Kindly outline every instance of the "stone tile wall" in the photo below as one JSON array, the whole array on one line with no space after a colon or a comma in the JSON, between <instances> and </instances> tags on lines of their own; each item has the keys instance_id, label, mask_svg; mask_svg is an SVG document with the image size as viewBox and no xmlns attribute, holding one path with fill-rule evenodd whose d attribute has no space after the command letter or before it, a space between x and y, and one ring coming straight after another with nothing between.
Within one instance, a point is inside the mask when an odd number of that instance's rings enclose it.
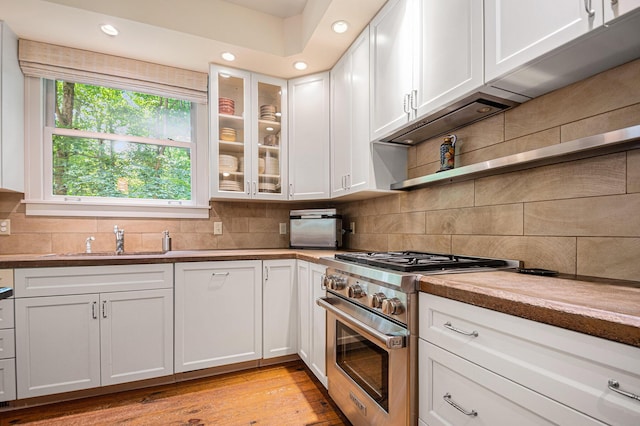
<instances>
[{"instance_id":1,"label":"stone tile wall","mask_svg":"<svg viewBox=\"0 0 640 426\"><path fill-rule=\"evenodd\" d=\"M414 190L375 199L343 204L342 210L356 225L357 233L348 239L349 248L368 250L391 250L410 249L485 256L508 257L523 260L526 266L553 269L565 273L640 281L640 150L629 151L476 179L471 181ZM640 124L640 59L530 101L506 112L454 132L458 136L456 166L462 166L626 127ZM408 152L409 176L415 177L436 172L439 167L439 147L443 138L434 138L410 148Z\"/></svg>"},{"instance_id":2,"label":"stone tile wall","mask_svg":"<svg viewBox=\"0 0 640 426\"><path fill-rule=\"evenodd\" d=\"M394 250L407 249L522 259L526 266L554 269L566 273L640 281L640 149L624 152L477 179L470 181L409 191L369 200L337 203L347 222L355 221L357 233L344 239L348 248L363 250ZM172 233L174 249L281 248L288 247L288 235L279 236L279 223L287 222L289 209L336 206L336 202L312 203L213 202L209 220L145 220L110 218L69 218L25 217L20 194L0 193L0 217L11 219L12 236L0 236L0 254L67 252L83 251L86 236L95 235L95 251L113 250L113 224L126 228L126 250L160 250L161 232L166 229ZM640 124L640 59L528 102L509 111L457 131L457 167L621 128ZM408 149L409 177L434 173L439 167L439 147L442 138L435 138ZM223 221L224 235L213 235L215 221Z\"/></svg>"}]
</instances>

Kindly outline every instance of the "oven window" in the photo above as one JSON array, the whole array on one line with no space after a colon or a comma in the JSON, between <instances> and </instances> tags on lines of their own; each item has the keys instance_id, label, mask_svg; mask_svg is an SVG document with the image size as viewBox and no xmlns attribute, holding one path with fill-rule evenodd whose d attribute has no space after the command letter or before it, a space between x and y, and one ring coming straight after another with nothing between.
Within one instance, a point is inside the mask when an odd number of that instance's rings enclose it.
<instances>
[{"instance_id":1,"label":"oven window","mask_svg":"<svg viewBox=\"0 0 640 426\"><path fill-rule=\"evenodd\" d=\"M389 357L388 352L380 348L363 336L338 321L336 321L336 364L369 395L388 413L388 377Z\"/></svg>"}]
</instances>

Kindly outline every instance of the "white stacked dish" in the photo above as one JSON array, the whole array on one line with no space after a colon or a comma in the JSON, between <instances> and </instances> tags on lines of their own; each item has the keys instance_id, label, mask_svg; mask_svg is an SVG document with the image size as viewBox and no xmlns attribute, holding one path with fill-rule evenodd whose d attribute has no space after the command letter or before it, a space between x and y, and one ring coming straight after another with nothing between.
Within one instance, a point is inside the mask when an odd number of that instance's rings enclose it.
<instances>
[{"instance_id":1,"label":"white stacked dish","mask_svg":"<svg viewBox=\"0 0 640 426\"><path fill-rule=\"evenodd\" d=\"M272 121L276 121L276 114L277 110L275 105L262 105L260 108L260 119L265 120Z\"/></svg>"},{"instance_id":2,"label":"white stacked dish","mask_svg":"<svg viewBox=\"0 0 640 426\"><path fill-rule=\"evenodd\" d=\"M279 166L279 162L278 158L273 157L269 157L265 159L265 173L268 174L275 175L279 175L280 171Z\"/></svg>"},{"instance_id":3,"label":"white stacked dish","mask_svg":"<svg viewBox=\"0 0 640 426\"><path fill-rule=\"evenodd\" d=\"M232 142L236 141L236 138L237 134L235 129L226 127L222 127L220 130L220 140L224 141L228 141Z\"/></svg>"},{"instance_id":4,"label":"white stacked dish","mask_svg":"<svg viewBox=\"0 0 640 426\"><path fill-rule=\"evenodd\" d=\"M219 189L225 191L242 191L241 183L237 181L226 179L222 179L219 185Z\"/></svg>"},{"instance_id":5,"label":"white stacked dish","mask_svg":"<svg viewBox=\"0 0 640 426\"><path fill-rule=\"evenodd\" d=\"M219 168L220 172L233 172L237 171L238 167L238 160L236 156L220 154L219 157Z\"/></svg>"},{"instance_id":6,"label":"white stacked dish","mask_svg":"<svg viewBox=\"0 0 640 426\"><path fill-rule=\"evenodd\" d=\"M277 188L275 183L265 182L261 182L258 184L258 188L260 192L268 192L272 193L276 192L276 188Z\"/></svg>"}]
</instances>

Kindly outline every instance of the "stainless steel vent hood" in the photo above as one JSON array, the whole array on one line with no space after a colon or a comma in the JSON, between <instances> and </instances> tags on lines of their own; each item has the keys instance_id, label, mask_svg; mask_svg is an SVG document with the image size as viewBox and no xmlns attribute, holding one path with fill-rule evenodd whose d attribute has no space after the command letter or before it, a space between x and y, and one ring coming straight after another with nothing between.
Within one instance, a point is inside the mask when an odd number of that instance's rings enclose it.
<instances>
[{"instance_id":1,"label":"stainless steel vent hood","mask_svg":"<svg viewBox=\"0 0 640 426\"><path fill-rule=\"evenodd\" d=\"M436 113L421 117L411 122L403 128L384 138L380 141L410 145L416 144L439 135L445 134L513 107L520 103L517 102L478 92L459 101Z\"/></svg>"}]
</instances>

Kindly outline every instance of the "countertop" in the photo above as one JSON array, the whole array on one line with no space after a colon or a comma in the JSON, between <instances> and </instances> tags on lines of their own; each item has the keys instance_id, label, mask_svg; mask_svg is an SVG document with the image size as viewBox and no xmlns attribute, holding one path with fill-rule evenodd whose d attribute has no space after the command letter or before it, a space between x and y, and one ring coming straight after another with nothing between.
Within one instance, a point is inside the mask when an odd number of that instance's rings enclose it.
<instances>
[{"instance_id":1,"label":"countertop","mask_svg":"<svg viewBox=\"0 0 640 426\"><path fill-rule=\"evenodd\" d=\"M513 271L495 271L452 274L425 275L420 282L421 291L505 313L615 341L640 347L640 282L622 282L606 280L591 280L557 277L544 277L520 274ZM54 254L36 255L0 255L0 269L7 268L112 265L235 260L299 259L315 262L322 257L333 257L336 251L326 250L271 249L253 249L249 250L210 250L176 251L152 254L98 255L58 255Z\"/></svg>"},{"instance_id":2,"label":"countertop","mask_svg":"<svg viewBox=\"0 0 640 426\"><path fill-rule=\"evenodd\" d=\"M534 276L522 274L512 271L496 271L424 276L419 284L421 291L505 313L611 340L640 347L640 283L608 280Z\"/></svg>"}]
</instances>

